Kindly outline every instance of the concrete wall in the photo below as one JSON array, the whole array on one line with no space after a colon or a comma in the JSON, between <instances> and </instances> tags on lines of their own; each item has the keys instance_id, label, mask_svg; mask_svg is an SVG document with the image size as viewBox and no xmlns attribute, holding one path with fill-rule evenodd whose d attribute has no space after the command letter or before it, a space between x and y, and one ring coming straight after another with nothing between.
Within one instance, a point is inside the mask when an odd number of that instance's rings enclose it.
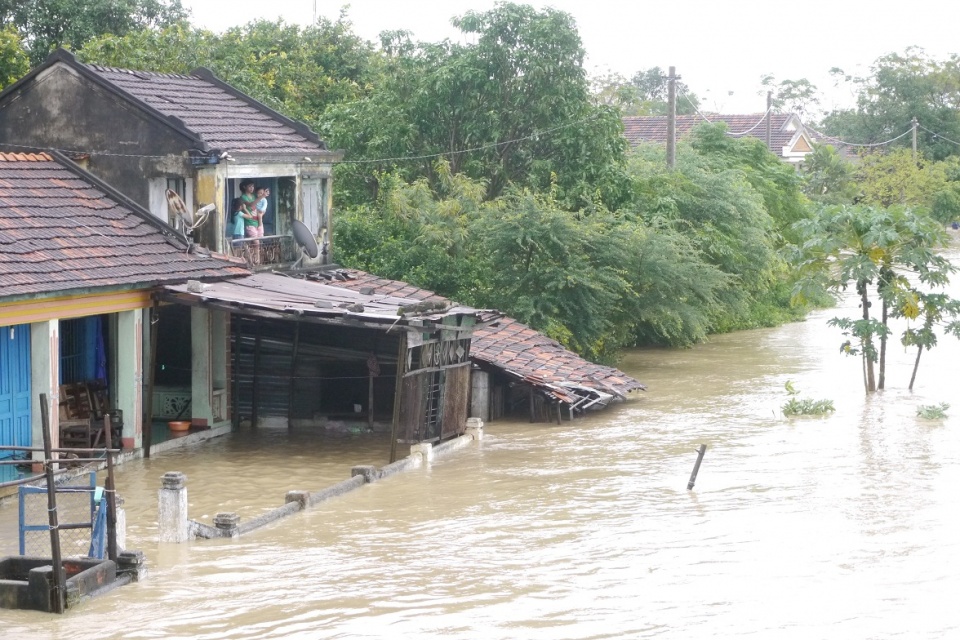
<instances>
[{"instance_id":1,"label":"concrete wall","mask_svg":"<svg viewBox=\"0 0 960 640\"><path fill-rule=\"evenodd\" d=\"M93 83L65 64L59 63L52 66L5 99L0 106L0 138L4 143L91 153L86 169L146 208L150 206L148 179L163 176L191 176L193 171L183 155L191 145L190 140L121 99L115 94ZM156 157L142 157L148 153Z\"/></svg>"}]
</instances>

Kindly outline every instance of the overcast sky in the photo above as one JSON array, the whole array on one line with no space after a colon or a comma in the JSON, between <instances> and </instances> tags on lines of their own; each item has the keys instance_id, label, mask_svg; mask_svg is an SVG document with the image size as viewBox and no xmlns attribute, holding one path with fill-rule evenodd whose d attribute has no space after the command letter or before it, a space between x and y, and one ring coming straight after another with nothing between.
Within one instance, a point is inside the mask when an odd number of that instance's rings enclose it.
<instances>
[{"instance_id":1,"label":"overcast sky","mask_svg":"<svg viewBox=\"0 0 960 640\"><path fill-rule=\"evenodd\" d=\"M645 0L555 0L527 2L538 7L550 6L574 15L587 55L587 70L592 74L613 70L629 77L633 72L655 66L673 67L709 111L751 113L765 110L765 91L760 84L761 75L772 73L778 80L807 78L825 93L824 108L852 104L850 92L835 89L828 72L833 66L858 75L868 74L871 63L879 56L918 45L938 59L960 51L960 2L954 0L889 3L876 0L801 0L797 2L775 2L756 0ZM381 30L407 29L419 40L434 41L460 37L449 20L470 10L485 10L495 6L492 0L423 0L415 2L380 0L352 0L347 13L358 36L375 41ZM346 2L323 0L232 0L228 3L211 0L182 0L192 10L193 24L218 31L263 17L308 25L316 15L335 19Z\"/></svg>"}]
</instances>

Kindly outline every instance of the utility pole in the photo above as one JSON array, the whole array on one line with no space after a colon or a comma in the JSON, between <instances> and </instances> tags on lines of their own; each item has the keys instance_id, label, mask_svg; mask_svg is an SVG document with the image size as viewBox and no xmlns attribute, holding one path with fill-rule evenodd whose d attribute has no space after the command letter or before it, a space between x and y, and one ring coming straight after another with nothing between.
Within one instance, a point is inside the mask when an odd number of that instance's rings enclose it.
<instances>
[{"instance_id":1,"label":"utility pole","mask_svg":"<svg viewBox=\"0 0 960 640\"><path fill-rule=\"evenodd\" d=\"M670 66L668 80L668 104L666 153L667 155L667 166L672 169L675 165L676 139L676 84L675 67Z\"/></svg>"},{"instance_id":2,"label":"utility pole","mask_svg":"<svg viewBox=\"0 0 960 640\"><path fill-rule=\"evenodd\" d=\"M918 163L917 162L917 137L918 121L915 115L912 119L912 159L914 164Z\"/></svg>"},{"instance_id":3,"label":"utility pole","mask_svg":"<svg viewBox=\"0 0 960 640\"><path fill-rule=\"evenodd\" d=\"M766 144L769 150L774 151L771 147L772 137L772 129L771 125L773 100L772 97L772 91L767 91L767 103L765 131L765 136Z\"/></svg>"}]
</instances>

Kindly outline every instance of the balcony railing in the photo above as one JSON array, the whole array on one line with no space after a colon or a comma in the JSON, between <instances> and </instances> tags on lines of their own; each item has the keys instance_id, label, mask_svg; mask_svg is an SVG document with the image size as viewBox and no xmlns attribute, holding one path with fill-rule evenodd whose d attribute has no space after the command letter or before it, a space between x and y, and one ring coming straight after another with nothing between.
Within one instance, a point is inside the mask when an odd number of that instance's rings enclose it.
<instances>
[{"instance_id":1,"label":"balcony railing","mask_svg":"<svg viewBox=\"0 0 960 640\"><path fill-rule=\"evenodd\" d=\"M300 257L300 252L293 237L276 235L257 238L247 238L231 241L231 247L232 255L243 258L254 267L288 265L296 261Z\"/></svg>"}]
</instances>

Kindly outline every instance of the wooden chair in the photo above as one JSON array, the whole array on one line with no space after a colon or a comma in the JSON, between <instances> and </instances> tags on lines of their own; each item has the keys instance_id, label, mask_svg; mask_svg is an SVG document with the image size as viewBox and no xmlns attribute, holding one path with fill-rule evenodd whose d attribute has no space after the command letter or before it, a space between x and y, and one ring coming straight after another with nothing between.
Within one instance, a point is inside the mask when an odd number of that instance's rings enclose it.
<instances>
[{"instance_id":1,"label":"wooden chair","mask_svg":"<svg viewBox=\"0 0 960 640\"><path fill-rule=\"evenodd\" d=\"M61 385L59 406L60 424L60 445L65 448L105 448L106 444L104 415L111 415L112 444L115 449L120 446L122 430L122 417L119 411L111 411L106 386L102 380L88 383L83 382Z\"/></svg>"}]
</instances>

